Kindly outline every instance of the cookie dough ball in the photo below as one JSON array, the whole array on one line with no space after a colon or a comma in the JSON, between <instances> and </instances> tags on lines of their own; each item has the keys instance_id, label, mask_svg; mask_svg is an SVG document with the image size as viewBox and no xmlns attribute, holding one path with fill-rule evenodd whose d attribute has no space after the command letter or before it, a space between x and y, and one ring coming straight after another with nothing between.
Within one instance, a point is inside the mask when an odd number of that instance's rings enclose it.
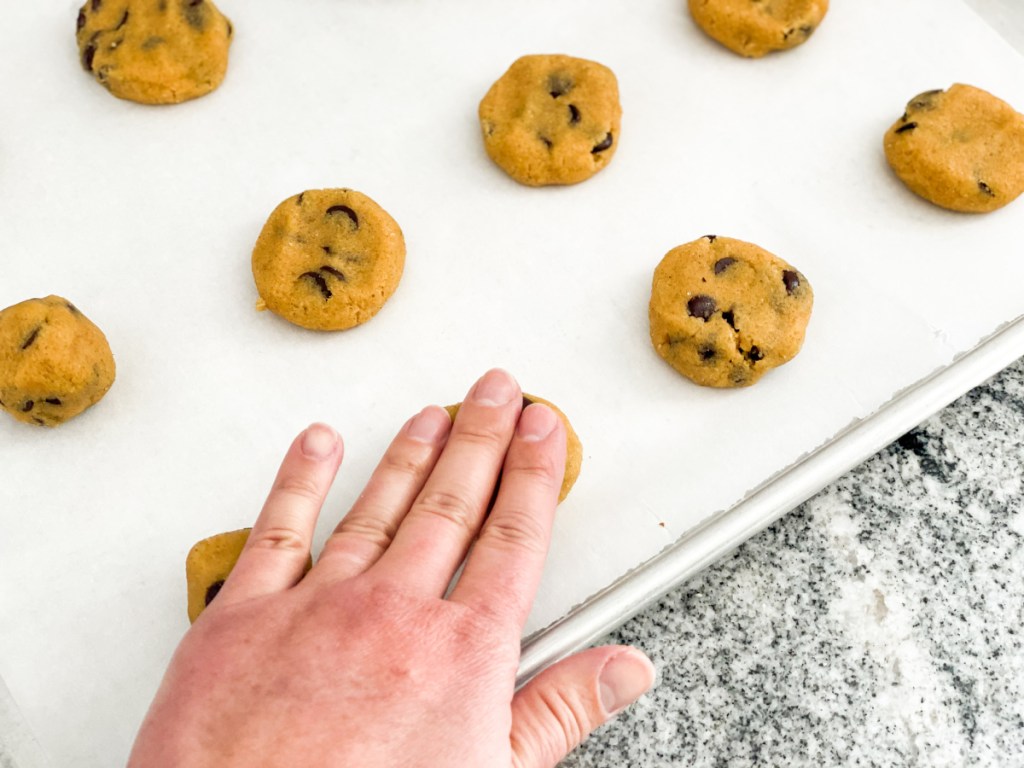
<instances>
[{"instance_id":1,"label":"cookie dough ball","mask_svg":"<svg viewBox=\"0 0 1024 768\"><path fill-rule=\"evenodd\" d=\"M712 38L731 50L745 57L761 57L771 52L793 48L805 42L820 24L828 9L828 0L689 0L689 8L696 23Z\"/></svg>"},{"instance_id":2,"label":"cookie dough ball","mask_svg":"<svg viewBox=\"0 0 1024 768\"><path fill-rule=\"evenodd\" d=\"M967 85L955 84L946 91L936 90L921 93L909 102L904 113L884 135L884 149L889 164L899 178L916 194L941 207L962 212L986 212L998 209L1017 198L1024 190L1024 117L1006 103L986 91Z\"/></svg>"},{"instance_id":3,"label":"cookie dough ball","mask_svg":"<svg viewBox=\"0 0 1024 768\"><path fill-rule=\"evenodd\" d=\"M228 50L233 34L232 25L210 0L88 0L80 9L77 21L77 39L82 67L117 97L145 104L172 104L203 96L218 87L225 75L228 59Z\"/></svg>"},{"instance_id":4,"label":"cookie dough ball","mask_svg":"<svg viewBox=\"0 0 1024 768\"><path fill-rule=\"evenodd\" d=\"M540 403L552 409L562 421L566 432L566 459L563 480L558 499L559 503L565 499L579 476L582 463L582 446L579 438L565 414L551 402L537 396L524 393L522 403L523 410L533 403ZM460 408L461 403L444 407L453 421Z\"/></svg>"},{"instance_id":5,"label":"cookie dough ball","mask_svg":"<svg viewBox=\"0 0 1024 768\"><path fill-rule=\"evenodd\" d=\"M649 312L651 341L659 355L680 373L700 385L715 387L739 387L753 385L765 372L791 360L801 349L813 302L811 286L801 273L778 257L753 244L729 238L709 235L669 251L655 270Z\"/></svg>"},{"instance_id":6,"label":"cookie dough ball","mask_svg":"<svg viewBox=\"0 0 1024 768\"><path fill-rule=\"evenodd\" d=\"M578 183L594 175L611 161L619 140L621 116L617 80L612 71L599 63L563 55L529 55L516 60L504 75L494 83L479 105L479 114L485 147L490 158L517 182L532 186Z\"/></svg>"},{"instance_id":7,"label":"cookie dough ball","mask_svg":"<svg viewBox=\"0 0 1024 768\"><path fill-rule=\"evenodd\" d=\"M364 323L376 314L396 289L403 273L406 249L402 231L392 217L368 196L349 189L309 190L287 199L272 212L257 240L252 256L252 269L260 299L259 309L267 308L294 324L317 330L342 330Z\"/></svg>"},{"instance_id":8,"label":"cookie dough ball","mask_svg":"<svg viewBox=\"0 0 1024 768\"><path fill-rule=\"evenodd\" d=\"M193 623L217 595L234 567L250 535L251 527L239 530L218 534L197 542L188 553L186 560L186 574L189 620ZM312 560L308 559L305 570L308 572L312 566Z\"/></svg>"},{"instance_id":9,"label":"cookie dough ball","mask_svg":"<svg viewBox=\"0 0 1024 768\"><path fill-rule=\"evenodd\" d=\"M115 362L104 333L66 299L53 295L40 299L30 299L0 311L0 406L19 421L44 426L56 426L76 416L100 400L110 388L115 378Z\"/></svg>"}]
</instances>

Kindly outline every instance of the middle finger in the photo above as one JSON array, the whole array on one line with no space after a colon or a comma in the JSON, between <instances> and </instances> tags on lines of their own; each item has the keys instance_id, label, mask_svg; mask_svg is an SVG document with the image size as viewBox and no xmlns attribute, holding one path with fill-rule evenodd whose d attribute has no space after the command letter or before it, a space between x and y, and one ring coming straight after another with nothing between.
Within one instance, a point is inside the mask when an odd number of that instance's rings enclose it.
<instances>
[{"instance_id":1,"label":"middle finger","mask_svg":"<svg viewBox=\"0 0 1024 768\"><path fill-rule=\"evenodd\" d=\"M491 370L474 385L460 409L445 448L435 468L401 524L391 545L371 570L376 576L422 594L439 596L443 594L481 526L521 409L522 397L520 387L506 371Z\"/></svg>"}]
</instances>

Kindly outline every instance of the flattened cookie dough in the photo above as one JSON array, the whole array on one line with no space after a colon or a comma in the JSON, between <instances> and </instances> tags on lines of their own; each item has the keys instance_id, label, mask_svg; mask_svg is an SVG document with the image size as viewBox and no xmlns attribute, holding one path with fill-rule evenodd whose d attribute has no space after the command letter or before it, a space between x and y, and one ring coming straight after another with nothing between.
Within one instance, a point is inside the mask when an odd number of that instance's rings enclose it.
<instances>
[{"instance_id":1,"label":"flattened cookie dough","mask_svg":"<svg viewBox=\"0 0 1024 768\"><path fill-rule=\"evenodd\" d=\"M619 141L621 117L617 80L612 71L599 63L563 55L527 55L515 61L504 75L494 83L479 105L479 116L486 150L491 159L516 181L531 186L574 184L591 177L611 161Z\"/></svg>"},{"instance_id":2,"label":"flattened cookie dough","mask_svg":"<svg viewBox=\"0 0 1024 768\"><path fill-rule=\"evenodd\" d=\"M540 403L549 407L557 414L562 421L566 431L566 460L563 480L558 499L559 503L565 499L578 478L582 463L582 446L578 436L567 417L559 408L549 401L534 395L523 393L522 409L524 409L533 403ZM462 403L444 406L453 422Z\"/></svg>"},{"instance_id":3,"label":"flattened cookie dough","mask_svg":"<svg viewBox=\"0 0 1024 768\"><path fill-rule=\"evenodd\" d=\"M691 13L697 24L711 37L734 52L746 57L761 57L771 52L793 48L805 42L820 24L828 9L828 0L688 0Z\"/></svg>"},{"instance_id":4,"label":"flattened cookie dough","mask_svg":"<svg viewBox=\"0 0 1024 768\"><path fill-rule=\"evenodd\" d=\"M960 212L989 212L1005 206L1024 192L1024 117L1009 105L986 91L968 85L956 84L945 91L935 90L921 93L909 102L904 113L884 135L884 149L889 164L897 175L913 192L939 206Z\"/></svg>"},{"instance_id":5,"label":"flattened cookie dough","mask_svg":"<svg viewBox=\"0 0 1024 768\"><path fill-rule=\"evenodd\" d=\"M117 97L145 104L172 104L203 96L218 87L226 73L229 47L233 34L232 25L210 0L88 0L79 11L76 34L82 66Z\"/></svg>"},{"instance_id":6,"label":"flattened cookie dough","mask_svg":"<svg viewBox=\"0 0 1024 768\"><path fill-rule=\"evenodd\" d=\"M791 360L801 349L813 302L812 288L804 276L785 261L753 244L729 238L709 235L669 251L655 270L649 312L651 342L660 356L679 372L699 385L715 387L739 387L753 385L765 372Z\"/></svg>"},{"instance_id":7,"label":"flattened cookie dough","mask_svg":"<svg viewBox=\"0 0 1024 768\"><path fill-rule=\"evenodd\" d=\"M189 622L194 622L203 611L216 597L236 563L248 539L251 528L244 529L218 534L199 541L191 549L186 558L186 573L188 608ZM312 566L312 560L308 558L305 570L308 572Z\"/></svg>"},{"instance_id":8,"label":"flattened cookie dough","mask_svg":"<svg viewBox=\"0 0 1024 768\"><path fill-rule=\"evenodd\" d=\"M289 321L306 328L320 330L342 330L364 323L375 315L397 288L403 272L406 249L402 231L391 216L366 195L349 189L308 190L285 200L272 212L256 242L252 257L252 269L262 305Z\"/></svg>"},{"instance_id":9,"label":"flattened cookie dough","mask_svg":"<svg viewBox=\"0 0 1024 768\"><path fill-rule=\"evenodd\" d=\"M70 302L57 295L39 299L30 299L0 311L0 407L19 421L42 426L56 426L76 416L100 400L110 388L115 378L115 362L104 334Z\"/></svg>"}]
</instances>

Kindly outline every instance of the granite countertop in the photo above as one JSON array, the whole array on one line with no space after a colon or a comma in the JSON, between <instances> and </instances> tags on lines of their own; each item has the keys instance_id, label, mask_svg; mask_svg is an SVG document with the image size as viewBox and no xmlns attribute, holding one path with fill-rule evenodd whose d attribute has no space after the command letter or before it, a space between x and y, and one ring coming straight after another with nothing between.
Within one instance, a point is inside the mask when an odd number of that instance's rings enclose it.
<instances>
[{"instance_id":1,"label":"granite countertop","mask_svg":"<svg viewBox=\"0 0 1024 768\"><path fill-rule=\"evenodd\" d=\"M966 395L830 486L723 560L627 623L606 641L636 644L652 657L660 671L654 692L591 737L562 767L691 766L742 768L749 766L1024 766L1024 359Z\"/></svg>"}]
</instances>

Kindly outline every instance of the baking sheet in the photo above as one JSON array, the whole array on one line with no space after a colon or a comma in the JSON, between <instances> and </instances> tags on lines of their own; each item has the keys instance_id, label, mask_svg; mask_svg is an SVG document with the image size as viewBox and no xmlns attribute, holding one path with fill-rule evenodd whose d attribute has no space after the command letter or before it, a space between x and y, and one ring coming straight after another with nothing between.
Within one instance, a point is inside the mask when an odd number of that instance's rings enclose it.
<instances>
[{"instance_id":1,"label":"baking sheet","mask_svg":"<svg viewBox=\"0 0 1024 768\"><path fill-rule=\"evenodd\" d=\"M344 432L348 453L317 542L354 498L395 429L425 402L455 402L483 369L500 364L568 412L585 445L582 478L559 513L549 566L528 631L542 628L829 438L1024 311L1019 258L1020 204L981 218L948 214L913 197L886 171L880 136L914 93L963 80L1024 106L1021 57L958 0L838 3L808 46L759 62L738 59L700 35L679 0L633 3L455 2L222 2L237 31L228 78L220 91L193 103L158 110L116 101L78 70L72 36L74 4L12 5L0 57L4 111L0 127L0 306L53 291L71 298L105 330L118 360L118 383L101 405L55 432L0 421L0 672L56 765L108 765L122 758L185 622L182 562L195 539L252 522L285 446L308 421L325 419ZM709 232L754 240L795 264L814 284L817 302L803 353L750 390L717 393L687 384L657 358L647 340L646 307L651 271L668 248ZM352 186L375 197L402 224L410 250L399 292L371 324L343 334L316 335L255 311L247 257L264 218L281 198L319 186ZM518 54L563 51L603 61L618 74L625 112L619 152L607 170L576 188L536 190L517 186L489 163L478 139L474 108L489 85Z\"/></svg>"}]
</instances>

